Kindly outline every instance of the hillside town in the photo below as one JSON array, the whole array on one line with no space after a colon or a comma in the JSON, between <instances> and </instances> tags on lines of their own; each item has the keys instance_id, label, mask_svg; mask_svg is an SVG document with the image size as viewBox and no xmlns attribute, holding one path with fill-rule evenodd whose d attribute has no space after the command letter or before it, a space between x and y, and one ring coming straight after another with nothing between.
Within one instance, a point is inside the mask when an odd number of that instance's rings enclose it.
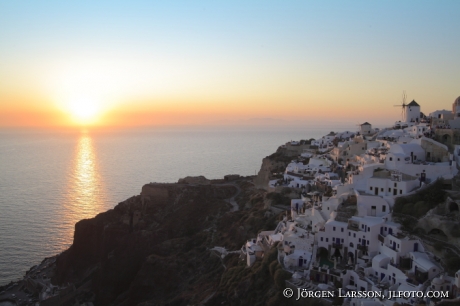
<instances>
[{"instance_id":1,"label":"hillside town","mask_svg":"<svg viewBox=\"0 0 460 306\"><path fill-rule=\"evenodd\" d=\"M311 140L309 147L289 163L282 175L275 174L267 187L269 191L279 191L287 188L300 196L291 199L290 210L274 230L260 232L257 237L248 241L241 249L241 257L250 267L271 248L278 247L278 260L283 269L292 273L292 278L286 281L286 286L297 290L320 291L324 290L344 292L343 305L414 305L418 304L433 305L442 302L460 303L460 270L450 276L439 257L431 251L436 243L442 242L447 246L446 240L442 239L449 227L458 227L458 215L460 202L452 191L444 202L426 213L424 227L421 231L410 232L399 222L394 209L398 199L416 194L437 184L454 189L460 163L460 97L454 101L451 111L438 110L426 115L421 112L421 106L415 101L402 104L403 118L391 127L382 129L375 128L368 122L361 124L356 132L332 132L319 139ZM382 296L358 297L351 293L358 291L381 292ZM443 296L428 295L427 291L448 293ZM418 292L408 297L397 292ZM458 257L458 248L452 244L450 248ZM301 142L291 142L285 146L298 146ZM451 221L445 221L447 215Z\"/></svg>"}]
</instances>

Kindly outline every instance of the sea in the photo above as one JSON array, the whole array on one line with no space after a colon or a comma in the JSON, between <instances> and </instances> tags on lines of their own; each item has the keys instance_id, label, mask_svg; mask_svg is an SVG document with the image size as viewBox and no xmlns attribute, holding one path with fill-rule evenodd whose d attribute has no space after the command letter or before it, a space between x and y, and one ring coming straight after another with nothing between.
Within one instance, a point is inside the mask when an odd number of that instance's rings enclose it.
<instances>
[{"instance_id":1,"label":"sea","mask_svg":"<svg viewBox=\"0 0 460 306\"><path fill-rule=\"evenodd\" d=\"M150 182L177 182L180 177L203 175L210 179L222 178L227 174L254 175L259 171L263 158L275 152L279 146L293 140L318 138L333 131L357 130L354 124L319 125L307 124L292 126L273 125L237 127L157 127L130 129L96 130L81 129L69 131L29 130L18 129L0 130L0 286L21 278L30 267L39 263L46 257L54 256L68 248L72 243L75 223L81 219L90 218L115 206L120 202L140 192L143 185Z\"/></svg>"}]
</instances>

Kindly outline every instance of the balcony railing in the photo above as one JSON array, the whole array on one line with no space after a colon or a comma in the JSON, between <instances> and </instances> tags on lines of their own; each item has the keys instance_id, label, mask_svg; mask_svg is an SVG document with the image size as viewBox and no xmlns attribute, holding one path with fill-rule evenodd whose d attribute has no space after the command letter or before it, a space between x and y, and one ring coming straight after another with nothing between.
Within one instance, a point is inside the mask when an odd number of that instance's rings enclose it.
<instances>
[{"instance_id":1,"label":"balcony railing","mask_svg":"<svg viewBox=\"0 0 460 306\"><path fill-rule=\"evenodd\" d=\"M333 242L332 247L338 249L342 249L343 245L340 243L334 243Z\"/></svg>"},{"instance_id":2,"label":"balcony railing","mask_svg":"<svg viewBox=\"0 0 460 306\"><path fill-rule=\"evenodd\" d=\"M368 246L366 245L357 245L357 249L363 251L367 251L368 250Z\"/></svg>"}]
</instances>

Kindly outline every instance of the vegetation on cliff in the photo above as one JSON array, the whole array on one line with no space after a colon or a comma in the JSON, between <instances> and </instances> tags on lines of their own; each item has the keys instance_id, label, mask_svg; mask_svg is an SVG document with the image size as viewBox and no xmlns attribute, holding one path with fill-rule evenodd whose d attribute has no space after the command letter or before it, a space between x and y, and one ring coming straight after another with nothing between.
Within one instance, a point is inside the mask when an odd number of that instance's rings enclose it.
<instances>
[{"instance_id":1,"label":"vegetation on cliff","mask_svg":"<svg viewBox=\"0 0 460 306\"><path fill-rule=\"evenodd\" d=\"M273 229L280 218L266 211L264 201L266 191L257 189L246 178L232 183L190 184L151 184L144 186L142 194L118 204L113 210L100 214L94 218L80 221L76 225L73 245L58 257L53 282L57 284L72 282L79 288L86 288L75 300L81 302L89 299L97 305L183 305L204 303L210 305L225 303L232 305L254 305L279 304L280 290L289 274L281 269L277 261L275 248L250 269L236 254L229 255L223 259L209 249L218 246L225 247L229 250L239 250L246 240L256 236L259 231ZM237 194L236 200L240 209L233 212L227 200Z\"/></svg>"},{"instance_id":2,"label":"vegetation on cliff","mask_svg":"<svg viewBox=\"0 0 460 306\"><path fill-rule=\"evenodd\" d=\"M393 210L395 213L399 213L420 217L424 215L431 209L435 207L440 203L444 201L446 197L446 193L443 189L444 184L442 180L440 179L435 182L427 187L412 195L404 197L400 197L395 200L395 204Z\"/></svg>"}]
</instances>

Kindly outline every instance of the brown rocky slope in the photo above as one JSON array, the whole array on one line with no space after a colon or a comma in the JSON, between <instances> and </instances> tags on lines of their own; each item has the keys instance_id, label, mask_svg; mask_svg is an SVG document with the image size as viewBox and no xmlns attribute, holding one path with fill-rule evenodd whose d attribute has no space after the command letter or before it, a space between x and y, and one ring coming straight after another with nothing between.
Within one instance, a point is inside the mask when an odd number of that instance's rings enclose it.
<instances>
[{"instance_id":1,"label":"brown rocky slope","mask_svg":"<svg viewBox=\"0 0 460 306\"><path fill-rule=\"evenodd\" d=\"M278 217L265 214L263 199L266 191L256 189L250 180L243 178L231 183L213 181L171 184L148 184L143 187L141 194L118 204L115 208L90 219L82 220L76 224L73 245L57 258L53 282L57 284L74 283L81 293L71 303L91 301L96 305L211 305L219 304L236 305L275 303L279 298L279 289L285 276L277 263L275 251L249 269L234 253L223 259L208 249L220 245L230 250L238 250L246 240L257 235L257 231L275 228ZM235 196L240 209L232 212L232 206L225 200ZM279 284L276 288L276 278Z\"/></svg>"}]
</instances>

